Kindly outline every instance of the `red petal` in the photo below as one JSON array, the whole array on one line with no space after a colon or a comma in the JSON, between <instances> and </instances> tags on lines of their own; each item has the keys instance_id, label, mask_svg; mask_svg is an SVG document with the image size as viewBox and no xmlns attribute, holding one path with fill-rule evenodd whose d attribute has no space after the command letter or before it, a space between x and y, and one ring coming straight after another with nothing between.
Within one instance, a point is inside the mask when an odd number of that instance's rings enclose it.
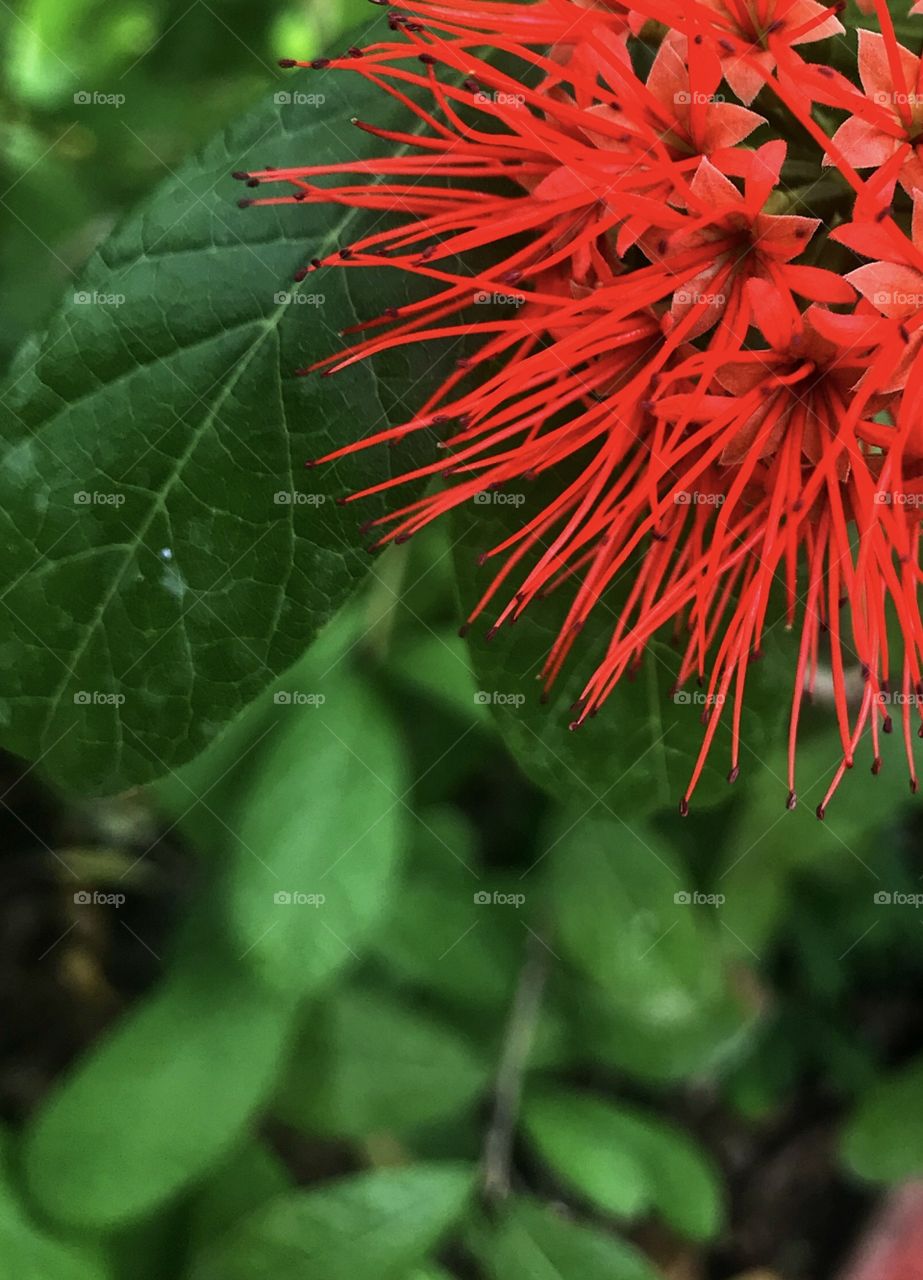
<instances>
[{"instance_id":1,"label":"red petal","mask_svg":"<svg viewBox=\"0 0 923 1280\"><path fill-rule=\"evenodd\" d=\"M785 281L794 292L813 301L835 304L853 302L855 297L854 291L847 281L835 273L824 269L806 265L787 265L784 269Z\"/></svg>"},{"instance_id":2,"label":"red petal","mask_svg":"<svg viewBox=\"0 0 923 1280\"><path fill-rule=\"evenodd\" d=\"M912 93L916 87L919 59L902 45L897 44L904 84L894 85L885 39L880 33L859 29L858 62L860 78L867 95L897 115L894 98L895 90L905 94Z\"/></svg>"},{"instance_id":3,"label":"red petal","mask_svg":"<svg viewBox=\"0 0 923 1280\"><path fill-rule=\"evenodd\" d=\"M765 118L742 106L731 103L713 103L708 106L704 136L701 140L703 154L712 156L715 151L725 147L732 147L747 137L758 127L766 122Z\"/></svg>"},{"instance_id":4,"label":"red petal","mask_svg":"<svg viewBox=\"0 0 923 1280\"><path fill-rule=\"evenodd\" d=\"M786 306L778 288L764 279L753 279L748 282L748 289L755 323L772 347L778 351L786 351L791 344L795 329L795 317L791 305Z\"/></svg>"},{"instance_id":5,"label":"red petal","mask_svg":"<svg viewBox=\"0 0 923 1280\"><path fill-rule=\"evenodd\" d=\"M849 273L847 278L865 298L875 306L880 313L893 319L901 319L914 314L923 306L923 274L908 266L884 262L876 262L864 265Z\"/></svg>"},{"instance_id":6,"label":"red petal","mask_svg":"<svg viewBox=\"0 0 923 1280\"><path fill-rule=\"evenodd\" d=\"M763 214L754 219L754 240L758 243L759 251L776 260L786 262L803 252L816 230L821 224L820 220L796 215L767 215Z\"/></svg>"},{"instance_id":7,"label":"red petal","mask_svg":"<svg viewBox=\"0 0 923 1280\"><path fill-rule=\"evenodd\" d=\"M765 77L756 69L754 63L764 67L766 71L771 71L775 64L775 57L767 51L760 50L750 54L745 58L735 54L722 61L722 66L725 78L738 98L748 107L766 83Z\"/></svg>"},{"instance_id":8,"label":"red petal","mask_svg":"<svg viewBox=\"0 0 923 1280\"><path fill-rule=\"evenodd\" d=\"M745 182L745 191L747 200L754 212L760 211L777 183L781 169L786 157L787 145L783 139L776 139L761 146L753 153L751 167Z\"/></svg>"},{"instance_id":9,"label":"red petal","mask_svg":"<svg viewBox=\"0 0 923 1280\"><path fill-rule=\"evenodd\" d=\"M858 169L881 166L900 148L901 140L885 133L877 126L854 115L842 124L834 135L832 141L852 166ZM827 166L834 162L826 154L822 163Z\"/></svg>"}]
</instances>

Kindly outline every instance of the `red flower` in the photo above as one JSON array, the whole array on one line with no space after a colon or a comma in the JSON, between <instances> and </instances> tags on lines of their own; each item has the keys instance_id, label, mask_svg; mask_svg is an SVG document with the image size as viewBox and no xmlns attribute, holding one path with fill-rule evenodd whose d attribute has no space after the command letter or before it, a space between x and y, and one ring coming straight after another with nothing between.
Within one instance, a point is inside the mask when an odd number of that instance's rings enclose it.
<instances>
[{"instance_id":1,"label":"red flower","mask_svg":"<svg viewBox=\"0 0 923 1280\"><path fill-rule=\"evenodd\" d=\"M911 237L909 241L890 218L880 218L876 221L851 223L832 231L832 238L866 256L880 259L853 270L846 277L873 309L888 320L896 330L903 350L899 362L890 372L885 389L892 393L903 389L923 342L923 327L920 322L923 311L923 191L914 191ZM913 433L905 448L916 456L923 456L923 436Z\"/></svg>"},{"instance_id":2,"label":"red flower","mask_svg":"<svg viewBox=\"0 0 923 1280\"><path fill-rule=\"evenodd\" d=\"M752 314L745 285L752 279L762 279L780 286L788 296L781 303L794 311L791 292L822 302L851 302L854 291L833 273L791 262L805 250L821 221L797 215L772 215L762 211L768 195L775 189L785 154L784 142L765 143L753 156L743 193L704 158L690 186L688 208L701 215L692 228L682 227L658 247L677 260L695 248L708 247L707 265L686 279L673 296L671 319L674 323L705 298L706 302L688 336L694 338L709 330L730 308L732 321L729 327L742 343Z\"/></svg>"},{"instance_id":3,"label":"red flower","mask_svg":"<svg viewBox=\"0 0 923 1280\"><path fill-rule=\"evenodd\" d=\"M879 168L899 152L904 157L900 172L900 182L909 193L923 184L923 164L919 151L923 126L923 90L921 86L921 59L897 42L891 27L885 35L865 30L859 30L858 70L867 101L854 104L855 115L841 124L832 141L856 169Z\"/></svg>"},{"instance_id":4,"label":"red flower","mask_svg":"<svg viewBox=\"0 0 923 1280\"><path fill-rule=\"evenodd\" d=\"M494 628L513 621L555 587L571 592L568 615L544 667L546 688L556 679L589 615L626 575L631 584L574 715L576 729L641 662L653 637L666 628L684 640L679 682L695 676L707 686L711 714L681 807L684 813L720 725L730 728L730 781L737 777L746 680L780 593L787 626L801 628L791 713L789 803L795 804L795 749L802 698L829 664L843 758L828 799L868 731L877 772L880 733L889 731L893 651L887 632L889 614L901 625L900 714L913 788L911 726L923 686L918 504L923 506L923 361L917 303L896 298L923 286L923 245L892 193L912 169L915 125L900 103L874 104L848 77L800 60L792 48L843 30L831 10L811 0L640 0L636 5L568 0L518 4L471 0L456 6L413 0L389 16L397 39L313 65L357 72L403 103L421 127L417 134L358 126L383 140L380 158L243 175L252 185L281 184L284 193L243 203L330 202L396 215L389 223L304 269L387 267L426 278L430 297L367 322L355 347L318 365L327 375L390 347L467 338L475 347L407 421L348 444L318 462L422 432L433 440L433 461L364 492L368 494L439 476L445 483L376 521L378 542L401 541L485 489L546 475L560 487L548 504L481 557L496 568L468 624L490 608ZM866 95L911 76L881 3L887 38L861 35L860 70ZM754 147L747 141L767 120L717 94L723 76L746 104L766 86L775 136ZM654 19L668 27L645 78L634 70L634 35ZM859 112L830 138L810 112L811 100ZM831 267L845 247L875 260L841 277ZM510 311L470 306L513 290L519 304ZM800 211L816 190L825 202L823 219ZM513 74L484 56L485 47L532 75ZM823 179L825 162L845 178ZM866 184L854 170L878 167ZM850 667L862 689L851 697Z\"/></svg>"},{"instance_id":5,"label":"red flower","mask_svg":"<svg viewBox=\"0 0 923 1280\"><path fill-rule=\"evenodd\" d=\"M761 4L739 0L701 0L714 15L715 25L722 34L717 46L725 79L740 100L749 105L763 87L767 74L775 68L778 46L783 45L789 48L844 33L844 29L832 9L812 0L762 0Z\"/></svg>"}]
</instances>

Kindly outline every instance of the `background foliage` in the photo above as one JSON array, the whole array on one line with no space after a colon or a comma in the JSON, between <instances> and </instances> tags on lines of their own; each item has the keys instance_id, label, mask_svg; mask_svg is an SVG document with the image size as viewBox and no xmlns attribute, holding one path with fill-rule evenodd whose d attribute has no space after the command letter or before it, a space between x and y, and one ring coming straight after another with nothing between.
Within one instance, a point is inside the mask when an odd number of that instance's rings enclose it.
<instances>
[{"instance_id":1,"label":"background foliage","mask_svg":"<svg viewBox=\"0 0 923 1280\"><path fill-rule=\"evenodd\" d=\"M671 699L668 651L582 735L566 733L568 689L541 708L534 685L552 615L526 620L509 638L458 640L458 618L483 577L475 562L501 507L474 509L455 526L369 561L361 552L355 513L331 502L383 463L372 458L305 481L301 461L355 430L356 410L386 416L426 370L407 361L357 372L319 392L291 375L395 283L371 281L365 298L326 275L323 303L294 301L290 277L317 239L347 234L326 212L240 213L228 171L253 156L310 155L360 143L346 123L355 101L331 79L313 82L325 103L274 100L309 90L274 66L279 54L314 55L368 15L366 4L31 0L3 9L2 223L3 483L3 743L38 766L3 765L3 1049L0 1055L0 1252L16 1276L71 1279L529 1280L733 1276L759 1264L786 1278L832 1274L885 1188L923 1172L923 1030L915 997L923 972L919 839L895 745L881 778L852 778L820 827L813 816L839 752L819 713L801 759L800 809L787 814L778 728L785 713L785 634L752 685L759 705L736 789L715 769L703 803L684 824L674 813L683 766L700 733L699 705Z\"/></svg>"}]
</instances>

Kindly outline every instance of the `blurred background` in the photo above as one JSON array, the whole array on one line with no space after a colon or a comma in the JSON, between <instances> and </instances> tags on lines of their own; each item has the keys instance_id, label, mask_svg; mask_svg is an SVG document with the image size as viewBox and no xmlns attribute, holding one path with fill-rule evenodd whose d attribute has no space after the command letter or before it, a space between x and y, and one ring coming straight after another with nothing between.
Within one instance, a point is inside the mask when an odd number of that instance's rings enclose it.
<instances>
[{"instance_id":1,"label":"blurred background","mask_svg":"<svg viewBox=\"0 0 923 1280\"><path fill-rule=\"evenodd\" d=\"M376 560L368 586L288 675L192 766L155 787L103 801L61 796L16 759L0 761L0 1107L8 1151L0 1186L0 1250L17 1259L16 1277L386 1280L737 1280L911 1280L923 1254L923 1016L923 865L918 814L902 790L846 785L828 825L784 812L781 759L768 760L749 789L713 813L637 822L576 790L573 809L549 798L522 774L495 728L490 706L519 695L478 687L461 641L449 538L442 532ZM0 6L3 41L0 132L0 361L42 325L111 226L202 142L284 81L275 59L314 56L367 17L367 0L117 0L17 0ZM252 902L253 971L279 1001L252 987L247 950L215 968L227 918L242 919ZM832 737L815 734L804 767L818 778L837 755Z\"/></svg>"}]
</instances>

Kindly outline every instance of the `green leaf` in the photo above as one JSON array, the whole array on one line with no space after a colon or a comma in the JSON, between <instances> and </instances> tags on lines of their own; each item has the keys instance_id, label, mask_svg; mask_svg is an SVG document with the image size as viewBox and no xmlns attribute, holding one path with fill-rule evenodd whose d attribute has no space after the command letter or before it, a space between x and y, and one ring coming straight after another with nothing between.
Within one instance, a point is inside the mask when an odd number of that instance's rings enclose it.
<instances>
[{"instance_id":1,"label":"green leaf","mask_svg":"<svg viewBox=\"0 0 923 1280\"><path fill-rule=\"evenodd\" d=\"M225 132L165 183L94 255L77 293L70 296L39 345L22 353L3 392L3 465L0 469L0 577L4 581L5 695L0 711L4 746L42 764L63 785L110 792L152 778L201 751L220 728L292 663L369 568L356 527L385 508L381 501L340 509L332 497L382 479L390 464L381 450L306 474L304 461L398 416L417 381L432 369L433 353L405 349L330 379L297 378L295 370L341 347L340 329L407 301L407 283L394 272L329 270L295 287L292 274L312 257L358 237L376 215L314 205L239 210L230 170L369 155L382 144L347 123L358 114L383 127L407 127L409 113L356 76L334 74L285 80L288 105L270 101Z\"/></svg>"},{"instance_id":2,"label":"green leaf","mask_svg":"<svg viewBox=\"0 0 923 1280\"><path fill-rule=\"evenodd\" d=\"M278 999L256 982L240 961L203 942L186 954L171 977L82 1058L31 1122L24 1149L27 1184L38 1205L55 1219L82 1228L104 1229L145 1216L199 1179L239 1142L246 1124L273 1087L294 1012L291 1000Z\"/></svg>"},{"instance_id":3,"label":"green leaf","mask_svg":"<svg viewBox=\"0 0 923 1280\"><path fill-rule=\"evenodd\" d=\"M193 1204L184 1231L186 1238L194 1242L193 1247L209 1242L226 1234L244 1217L266 1202L277 1197L290 1188L291 1180L287 1171L277 1156L265 1145L253 1138L249 1138L215 1169Z\"/></svg>"},{"instance_id":4,"label":"green leaf","mask_svg":"<svg viewBox=\"0 0 923 1280\"><path fill-rule=\"evenodd\" d=\"M842 1147L844 1162L861 1177L875 1182L890 1183L923 1175L923 1058L917 1058L899 1072L877 1082L861 1100L844 1133Z\"/></svg>"},{"instance_id":5,"label":"green leaf","mask_svg":"<svg viewBox=\"0 0 923 1280\"><path fill-rule=\"evenodd\" d=\"M4 1273L19 1280L105 1280L107 1272L100 1260L73 1244L54 1238L30 1220L14 1185L7 1149L13 1145L5 1133L0 1132L0 1251Z\"/></svg>"},{"instance_id":6,"label":"green leaf","mask_svg":"<svg viewBox=\"0 0 923 1280\"><path fill-rule=\"evenodd\" d=\"M826 723L824 731L809 737L798 749L796 778L798 809L788 812L784 783L787 765L783 750L767 756L768 784L754 791L733 818L725 845L725 864L715 880L715 887L727 897L721 915L727 926L721 935L728 954L746 963L771 948L775 934L789 924L796 874L825 874L834 885L843 885L845 860L859 874L869 907L876 891L903 887L887 879L882 864L882 831L899 816L908 796L902 734L882 735L879 747L886 765L874 780L859 766L845 778L820 823L815 814L841 758L842 749L834 723ZM864 925L827 959L837 967L837 958L868 927ZM817 715L833 716L832 709Z\"/></svg>"},{"instance_id":7,"label":"green leaf","mask_svg":"<svg viewBox=\"0 0 923 1280\"><path fill-rule=\"evenodd\" d=\"M626 1143L613 1125L607 1108L582 1099L539 1095L528 1100L522 1115L523 1124L532 1142L545 1161L564 1182L605 1212L620 1218L631 1219L644 1212L653 1200L653 1190L643 1161L632 1143Z\"/></svg>"},{"instance_id":8,"label":"green leaf","mask_svg":"<svg viewBox=\"0 0 923 1280\"><path fill-rule=\"evenodd\" d=\"M463 1213L473 1188L473 1172L466 1166L445 1163L377 1170L349 1177L320 1188L287 1193L243 1221L214 1252L203 1257L192 1271L191 1280L337 1280L402 1280L409 1269L424 1259Z\"/></svg>"},{"instance_id":9,"label":"green leaf","mask_svg":"<svg viewBox=\"0 0 923 1280\"><path fill-rule=\"evenodd\" d=\"M489 608L467 636L478 688L489 696L501 733L523 770L540 786L568 802L597 803L610 812L642 814L663 807L675 810L687 787L704 737L702 692L690 684L679 699L672 696L681 654L664 639L650 644L636 681L623 680L599 713L572 733L573 707L605 653L626 591L631 585L630 576L599 601L574 646L563 671L542 704L539 675L562 625L574 591L567 582L549 598L534 601L513 627L505 626L492 638L488 629L500 610ZM522 482L521 503L478 504L456 515L458 575L465 613L479 600L499 568L499 558L479 568L479 555L499 544L535 516L554 494L547 481L533 485ZM794 668L794 643L780 626L768 631L761 661L753 664L747 680L745 727L748 751L739 787L746 786L747 762L782 735L788 709L779 689L790 689ZM729 706L693 798L693 811L728 797ZM504 607L529 568L519 567L496 601Z\"/></svg>"},{"instance_id":10,"label":"green leaf","mask_svg":"<svg viewBox=\"0 0 923 1280\"><path fill-rule=\"evenodd\" d=\"M372 1132L410 1130L466 1112L485 1085L488 1071L461 1036L432 1017L416 1013L411 1006L383 993L347 989L336 994L328 1008L313 1010L296 1044L282 1094L274 1109L286 1121L311 1133L336 1137L363 1138Z\"/></svg>"},{"instance_id":11,"label":"green leaf","mask_svg":"<svg viewBox=\"0 0 923 1280\"><path fill-rule=\"evenodd\" d=\"M582 996L593 1010L594 1036L609 1043L615 1063L641 1075L670 1076L697 1069L725 1050L746 1021L732 994L718 938L720 905L698 906L688 900L695 889L687 872L678 865L668 844L649 827L632 818L631 826L592 815L571 822L566 816L551 830L543 847L550 849L547 862L548 896L556 917L557 946L586 982Z\"/></svg>"},{"instance_id":12,"label":"green leaf","mask_svg":"<svg viewBox=\"0 0 923 1280\"><path fill-rule=\"evenodd\" d=\"M526 933L517 908L480 905L478 897L485 887L487 874L478 849L478 833L458 810L446 805L420 809L415 816L413 864L399 895L395 896L372 941L372 949L390 979L432 995L455 1009L476 1011L481 1022L484 1009L504 1016L514 991Z\"/></svg>"},{"instance_id":13,"label":"green leaf","mask_svg":"<svg viewBox=\"0 0 923 1280\"><path fill-rule=\"evenodd\" d=\"M249 963L282 991L308 993L354 959L389 902L404 846L406 773L399 734L385 706L361 676L340 665L303 689L290 689L291 702L276 705L278 727L268 744L229 845L231 862L227 872L230 924ZM298 704L298 696L325 699L313 705Z\"/></svg>"},{"instance_id":14,"label":"green leaf","mask_svg":"<svg viewBox=\"0 0 923 1280\"><path fill-rule=\"evenodd\" d=\"M525 1198L512 1200L495 1230L480 1229L473 1232L472 1247L492 1280L591 1280L660 1280L659 1274L637 1250L609 1233L564 1218L554 1209Z\"/></svg>"},{"instance_id":15,"label":"green leaf","mask_svg":"<svg viewBox=\"0 0 923 1280\"><path fill-rule=\"evenodd\" d=\"M709 1240L719 1231L723 1216L720 1184L711 1163L685 1134L640 1110L587 1095L557 1089L540 1091L527 1099L522 1119L529 1137L550 1167L570 1186L603 1212L630 1219L654 1209L683 1235L695 1240Z\"/></svg>"}]
</instances>

